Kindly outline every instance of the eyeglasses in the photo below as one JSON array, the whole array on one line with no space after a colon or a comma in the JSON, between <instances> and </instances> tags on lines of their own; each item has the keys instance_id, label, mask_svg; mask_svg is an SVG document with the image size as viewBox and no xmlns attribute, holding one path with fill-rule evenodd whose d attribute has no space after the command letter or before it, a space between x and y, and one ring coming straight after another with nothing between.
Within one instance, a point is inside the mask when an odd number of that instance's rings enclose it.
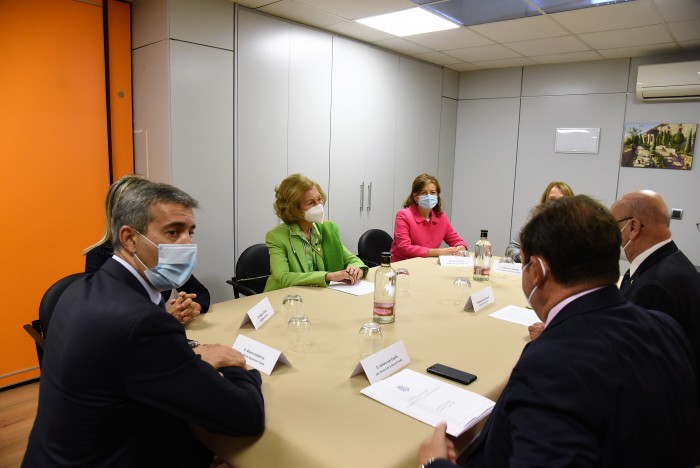
<instances>
[{"instance_id":1,"label":"eyeglasses","mask_svg":"<svg viewBox=\"0 0 700 468\"><path fill-rule=\"evenodd\" d=\"M627 221L634 218L634 216L629 216L616 221L617 223L621 223L622 222ZM645 227L645 225L640 223L641 228L642 227ZM700 223L698 223L698 228L700 231Z\"/></svg>"}]
</instances>

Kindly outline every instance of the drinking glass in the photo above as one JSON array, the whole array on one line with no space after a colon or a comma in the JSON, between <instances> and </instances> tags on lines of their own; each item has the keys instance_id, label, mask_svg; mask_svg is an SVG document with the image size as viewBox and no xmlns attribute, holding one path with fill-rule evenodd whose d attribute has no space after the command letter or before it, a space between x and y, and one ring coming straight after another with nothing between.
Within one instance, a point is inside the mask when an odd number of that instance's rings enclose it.
<instances>
[{"instance_id":1,"label":"drinking glass","mask_svg":"<svg viewBox=\"0 0 700 468\"><path fill-rule=\"evenodd\" d=\"M454 304L463 306L466 305L466 302L469 295L468 293L471 286L470 280L465 277L459 277L454 280L453 284L455 293L454 294Z\"/></svg>"},{"instance_id":2,"label":"drinking glass","mask_svg":"<svg viewBox=\"0 0 700 468\"><path fill-rule=\"evenodd\" d=\"M299 315L303 315L304 312L303 307L303 301L302 297L298 294L289 294L284 297L282 305L282 323L286 326L292 316Z\"/></svg>"},{"instance_id":3,"label":"drinking glass","mask_svg":"<svg viewBox=\"0 0 700 468\"><path fill-rule=\"evenodd\" d=\"M405 297L409 295L410 287L411 289L410 275L409 271L405 268L398 268L396 270L397 278L396 276L397 284L397 295L400 297Z\"/></svg>"},{"instance_id":4,"label":"drinking glass","mask_svg":"<svg viewBox=\"0 0 700 468\"><path fill-rule=\"evenodd\" d=\"M304 315L293 315L289 320L287 326L287 332L289 348L293 351L302 352L308 351L312 343L312 328L310 320Z\"/></svg>"},{"instance_id":5,"label":"drinking glass","mask_svg":"<svg viewBox=\"0 0 700 468\"><path fill-rule=\"evenodd\" d=\"M363 359L374 354L383 349L383 344L384 342L382 330L379 324L372 322L363 324L358 333L358 348L360 359Z\"/></svg>"}]
</instances>

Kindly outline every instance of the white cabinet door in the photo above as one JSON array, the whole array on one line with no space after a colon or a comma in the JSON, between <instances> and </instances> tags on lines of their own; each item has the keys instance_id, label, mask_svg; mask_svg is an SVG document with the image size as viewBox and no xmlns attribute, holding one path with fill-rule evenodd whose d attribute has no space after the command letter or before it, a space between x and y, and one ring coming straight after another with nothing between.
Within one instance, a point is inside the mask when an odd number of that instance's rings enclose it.
<instances>
[{"instance_id":1,"label":"white cabinet door","mask_svg":"<svg viewBox=\"0 0 700 468\"><path fill-rule=\"evenodd\" d=\"M250 245L264 242L265 233L279 223L273 209L274 188L287 174L289 83L289 23L240 9L237 33L236 121L235 181L236 191L235 209L236 249L237 255Z\"/></svg>"},{"instance_id":2,"label":"white cabinet door","mask_svg":"<svg viewBox=\"0 0 700 468\"><path fill-rule=\"evenodd\" d=\"M352 251L356 251L357 240L363 231L363 218L367 201L365 193L365 165L367 141L366 129L367 103L367 65L369 51L369 47L340 37L333 37L333 59L331 125L329 202L328 207L329 219L338 223L344 244Z\"/></svg>"},{"instance_id":3,"label":"white cabinet door","mask_svg":"<svg viewBox=\"0 0 700 468\"><path fill-rule=\"evenodd\" d=\"M300 26L291 25L290 32L288 147L288 159L287 170L289 174L301 173L317 182L327 191L329 182L330 111L331 103L332 36L328 34Z\"/></svg>"},{"instance_id":4,"label":"white cabinet door","mask_svg":"<svg viewBox=\"0 0 700 468\"><path fill-rule=\"evenodd\" d=\"M397 148L395 186L395 202L402 203L410 191L412 183L416 176L422 173L437 175L439 157L440 125L442 102L442 70L438 67L403 57L400 60L397 135Z\"/></svg>"},{"instance_id":5,"label":"white cabinet door","mask_svg":"<svg viewBox=\"0 0 700 468\"><path fill-rule=\"evenodd\" d=\"M368 102L366 120L367 145L366 150L365 177L367 203L363 219L362 232L374 228L382 229L393 236L393 219L398 208L394 203L394 176L397 139L399 57L376 49L370 49L367 59L368 80L367 95ZM355 240L354 247L358 244Z\"/></svg>"}]
</instances>

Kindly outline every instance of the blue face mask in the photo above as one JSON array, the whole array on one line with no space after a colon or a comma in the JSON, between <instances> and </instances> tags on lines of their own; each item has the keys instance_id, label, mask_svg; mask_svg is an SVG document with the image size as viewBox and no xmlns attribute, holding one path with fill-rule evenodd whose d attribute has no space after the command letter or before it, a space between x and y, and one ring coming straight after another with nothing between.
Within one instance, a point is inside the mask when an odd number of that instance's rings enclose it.
<instances>
[{"instance_id":1,"label":"blue face mask","mask_svg":"<svg viewBox=\"0 0 700 468\"><path fill-rule=\"evenodd\" d=\"M190 277L196 264L197 244L156 244L140 233L139 234L158 249L158 263L156 267L150 269L135 255L138 261L146 268L145 275L152 286L160 291L165 291L178 288L185 284Z\"/></svg>"},{"instance_id":2,"label":"blue face mask","mask_svg":"<svg viewBox=\"0 0 700 468\"><path fill-rule=\"evenodd\" d=\"M437 195L420 195L418 201L418 205L423 208L427 210L431 210L437 205L438 199Z\"/></svg>"}]
</instances>

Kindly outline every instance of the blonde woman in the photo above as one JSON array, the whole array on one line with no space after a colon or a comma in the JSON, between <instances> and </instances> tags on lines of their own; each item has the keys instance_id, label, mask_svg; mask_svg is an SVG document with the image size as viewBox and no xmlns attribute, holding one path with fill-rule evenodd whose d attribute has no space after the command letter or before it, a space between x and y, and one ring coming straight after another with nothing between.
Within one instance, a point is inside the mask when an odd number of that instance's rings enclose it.
<instances>
[{"instance_id":1,"label":"blonde woman","mask_svg":"<svg viewBox=\"0 0 700 468\"><path fill-rule=\"evenodd\" d=\"M269 250L271 274L266 283L265 291L269 291L299 285L326 287L329 282L334 281L354 284L366 275L368 268L358 257L350 252L342 243L337 224L324 220L325 213L323 207L327 198L319 184L300 174L293 174L284 179L275 190L274 210L283 223L266 233L266 244Z\"/></svg>"}]
</instances>

